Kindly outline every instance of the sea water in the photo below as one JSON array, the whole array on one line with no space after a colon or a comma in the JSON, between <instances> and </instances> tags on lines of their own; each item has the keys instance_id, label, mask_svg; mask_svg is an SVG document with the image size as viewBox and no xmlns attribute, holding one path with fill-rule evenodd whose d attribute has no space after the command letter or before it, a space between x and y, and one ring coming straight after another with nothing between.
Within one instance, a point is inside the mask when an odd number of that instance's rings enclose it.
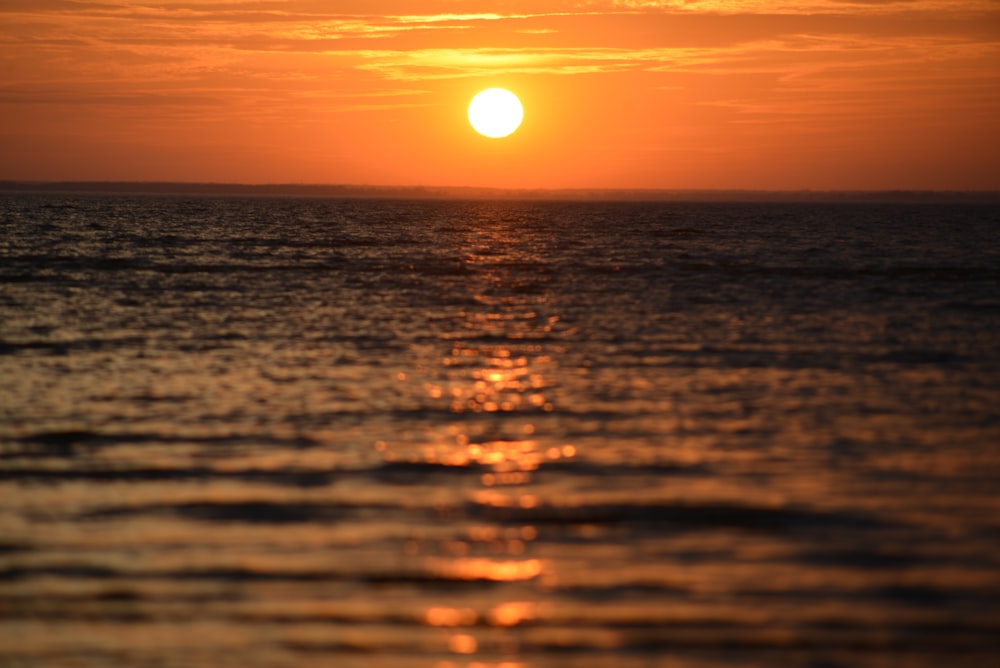
<instances>
[{"instance_id":1,"label":"sea water","mask_svg":"<svg viewBox=\"0 0 1000 668\"><path fill-rule=\"evenodd\" d=\"M0 201L0 664L14 666L296 667L331 666L547 667L552 666L984 666L1000 657L1000 207L974 204L517 202L78 196L4 195Z\"/></svg>"}]
</instances>

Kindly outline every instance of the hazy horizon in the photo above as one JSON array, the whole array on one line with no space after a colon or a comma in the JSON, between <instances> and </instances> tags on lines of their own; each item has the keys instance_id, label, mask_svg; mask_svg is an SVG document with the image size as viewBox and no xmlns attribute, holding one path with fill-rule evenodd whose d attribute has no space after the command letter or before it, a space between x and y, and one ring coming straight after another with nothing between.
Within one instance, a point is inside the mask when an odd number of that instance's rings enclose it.
<instances>
[{"instance_id":1,"label":"hazy horizon","mask_svg":"<svg viewBox=\"0 0 1000 668\"><path fill-rule=\"evenodd\" d=\"M213 196L246 196L436 199L464 198L479 199L545 199L599 201L742 201L905 201L924 202L945 201L1000 202L1000 190L819 190L809 189L785 190L712 188L700 189L660 188L516 188L433 185L385 185L338 183L247 183L160 181L48 181L0 180L0 193L131 194Z\"/></svg>"}]
</instances>

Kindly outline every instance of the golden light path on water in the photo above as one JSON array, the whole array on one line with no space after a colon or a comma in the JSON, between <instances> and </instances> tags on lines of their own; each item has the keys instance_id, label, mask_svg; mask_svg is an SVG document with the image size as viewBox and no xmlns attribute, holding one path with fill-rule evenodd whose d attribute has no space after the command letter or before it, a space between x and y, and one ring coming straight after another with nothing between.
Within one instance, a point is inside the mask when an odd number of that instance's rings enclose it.
<instances>
[{"instance_id":1,"label":"golden light path on water","mask_svg":"<svg viewBox=\"0 0 1000 668\"><path fill-rule=\"evenodd\" d=\"M532 477L544 465L574 459L577 447L569 443L543 443L533 437L538 427L528 416L553 412L556 363L551 354L534 341L548 339L559 320L557 314L541 319L536 311L538 300L519 298L494 299L478 293L473 300L485 308L461 313L460 328L441 337L455 342L432 373L425 367L396 374L400 384L418 385L428 402L436 403L456 416L494 419L504 425L483 428L481 420L475 420L476 434L463 423L448 425L439 441L416 446L380 440L374 445L386 461L473 468L481 472L479 489L472 490L467 501L482 508L532 510L541 502ZM445 580L555 583L555 571L541 559L527 557L539 531L531 524L472 523L463 536L440 546L445 556L423 556L424 568ZM537 600L508 600L477 608L433 605L423 615L427 625L448 630L446 649L457 656L477 654L481 646L517 653L517 639L483 636L483 627L501 630L533 623L548 615L550 606ZM483 244L507 246L514 240L499 230L478 230L474 244L463 252L470 263L478 261ZM513 278L507 271L486 271L480 281L485 289L503 285ZM423 546L419 540L409 540L404 547L407 555L420 559ZM493 338L505 343L470 345L465 339ZM503 431L505 438L489 438ZM518 666L511 661L500 665Z\"/></svg>"}]
</instances>

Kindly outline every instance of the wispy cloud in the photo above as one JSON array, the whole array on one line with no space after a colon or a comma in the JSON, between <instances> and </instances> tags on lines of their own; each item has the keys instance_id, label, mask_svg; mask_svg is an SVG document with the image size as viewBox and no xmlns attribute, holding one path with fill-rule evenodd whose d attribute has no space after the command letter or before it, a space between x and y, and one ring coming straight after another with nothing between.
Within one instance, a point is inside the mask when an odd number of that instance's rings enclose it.
<instances>
[{"instance_id":1,"label":"wispy cloud","mask_svg":"<svg viewBox=\"0 0 1000 668\"><path fill-rule=\"evenodd\" d=\"M587 72L696 72L708 74L769 73L799 78L827 70L848 67L857 75L868 71L873 73L896 67L910 67L917 71L922 66L974 59L987 60L1000 56L1000 42L979 42L950 37L901 37L873 39L855 35L791 35L783 37L712 48L664 47L637 49L615 48L511 49L489 48L393 50L358 50L342 56L358 60L357 68L379 72L388 79L403 80L483 76L492 72L531 74L577 74Z\"/></svg>"},{"instance_id":2,"label":"wispy cloud","mask_svg":"<svg viewBox=\"0 0 1000 668\"><path fill-rule=\"evenodd\" d=\"M602 6L610 5L618 9L633 10L651 10L690 13L780 15L838 14L842 13L876 15L917 12L996 12L996 3L991 0L802 0L784 3L767 0L612 0L608 2L597 0L587 4Z\"/></svg>"}]
</instances>

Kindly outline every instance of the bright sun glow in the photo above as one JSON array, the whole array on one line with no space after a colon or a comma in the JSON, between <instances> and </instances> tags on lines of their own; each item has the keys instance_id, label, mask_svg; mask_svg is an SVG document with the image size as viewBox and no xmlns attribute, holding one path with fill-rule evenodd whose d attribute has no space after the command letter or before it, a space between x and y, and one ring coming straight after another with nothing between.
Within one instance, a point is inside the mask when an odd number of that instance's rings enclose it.
<instances>
[{"instance_id":1,"label":"bright sun glow","mask_svg":"<svg viewBox=\"0 0 1000 668\"><path fill-rule=\"evenodd\" d=\"M472 100L468 109L469 122L476 131L482 135L492 138L506 137L515 131L520 125L523 119L523 108L520 101L515 94L505 89L497 88L490 88L479 93Z\"/></svg>"}]
</instances>

